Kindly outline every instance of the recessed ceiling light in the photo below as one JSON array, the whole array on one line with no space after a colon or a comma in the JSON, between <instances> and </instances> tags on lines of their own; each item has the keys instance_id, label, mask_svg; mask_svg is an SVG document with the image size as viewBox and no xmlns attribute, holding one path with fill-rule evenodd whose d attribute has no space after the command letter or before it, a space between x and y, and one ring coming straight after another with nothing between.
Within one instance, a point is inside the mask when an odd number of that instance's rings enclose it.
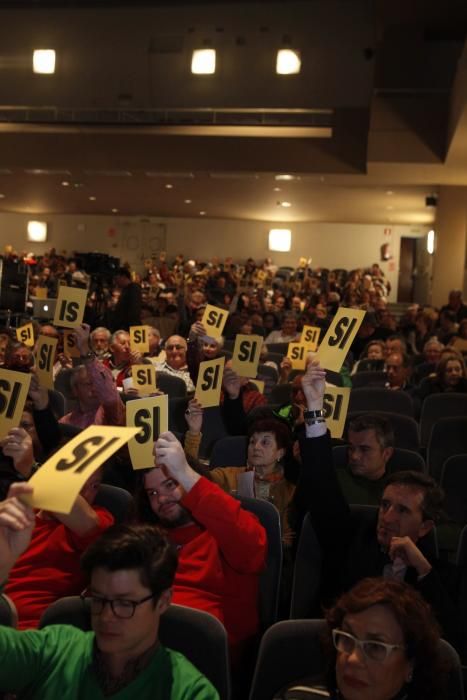
<instances>
[{"instance_id":1,"label":"recessed ceiling light","mask_svg":"<svg viewBox=\"0 0 467 700\"><path fill-rule=\"evenodd\" d=\"M62 181L61 184L62 186L66 187L70 186L70 182L68 181Z\"/></svg>"},{"instance_id":2,"label":"recessed ceiling light","mask_svg":"<svg viewBox=\"0 0 467 700\"><path fill-rule=\"evenodd\" d=\"M391 190L387 190L386 193L386 195L390 196L394 194L395 193Z\"/></svg>"},{"instance_id":3,"label":"recessed ceiling light","mask_svg":"<svg viewBox=\"0 0 467 700\"><path fill-rule=\"evenodd\" d=\"M33 69L34 73L41 74L53 74L55 71L55 63L56 55L55 51L50 49L44 50L35 50L33 53Z\"/></svg>"},{"instance_id":4,"label":"recessed ceiling light","mask_svg":"<svg viewBox=\"0 0 467 700\"><path fill-rule=\"evenodd\" d=\"M394 207L392 206L386 206L386 209L389 211L394 209Z\"/></svg>"},{"instance_id":5,"label":"recessed ceiling light","mask_svg":"<svg viewBox=\"0 0 467 700\"><path fill-rule=\"evenodd\" d=\"M282 191L281 190L281 188L279 187L275 187L274 186L273 191L278 192Z\"/></svg>"},{"instance_id":6,"label":"recessed ceiling light","mask_svg":"<svg viewBox=\"0 0 467 700\"><path fill-rule=\"evenodd\" d=\"M96 197L94 196L89 196L89 200L92 201L96 201Z\"/></svg>"},{"instance_id":7,"label":"recessed ceiling light","mask_svg":"<svg viewBox=\"0 0 467 700\"><path fill-rule=\"evenodd\" d=\"M112 213L118 213L119 210L116 208L112 208Z\"/></svg>"},{"instance_id":8,"label":"recessed ceiling light","mask_svg":"<svg viewBox=\"0 0 467 700\"><path fill-rule=\"evenodd\" d=\"M216 51L213 49L202 49L193 51L191 66L191 72L194 74L214 74L216 67Z\"/></svg>"},{"instance_id":9,"label":"recessed ceiling light","mask_svg":"<svg viewBox=\"0 0 467 700\"><path fill-rule=\"evenodd\" d=\"M165 185L165 188L168 189L172 189L173 187L173 185L169 183Z\"/></svg>"},{"instance_id":10,"label":"recessed ceiling light","mask_svg":"<svg viewBox=\"0 0 467 700\"><path fill-rule=\"evenodd\" d=\"M84 183L77 182L73 183L73 187L76 189L81 188L85 185L82 184Z\"/></svg>"},{"instance_id":11,"label":"recessed ceiling light","mask_svg":"<svg viewBox=\"0 0 467 700\"><path fill-rule=\"evenodd\" d=\"M0 199L1 199L5 198L5 194L0 193Z\"/></svg>"},{"instance_id":12,"label":"recessed ceiling light","mask_svg":"<svg viewBox=\"0 0 467 700\"><path fill-rule=\"evenodd\" d=\"M296 74L300 73L301 61L299 52L289 49L282 49L277 52L276 63L276 74L287 75Z\"/></svg>"},{"instance_id":13,"label":"recessed ceiling light","mask_svg":"<svg viewBox=\"0 0 467 700\"><path fill-rule=\"evenodd\" d=\"M279 174L275 175L275 180L278 181L290 181L297 180L301 179L299 177L292 174L285 173L283 174Z\"/></svg>"},{"instance_id":14,"label":"recessed ceiling light","mask_svg":"<svg viewBox=\"0 0 467 700\"><path fill-rule=\"evenodd\" d=\"M206 215L206 211L200 211L199 214L200 216L204 216Z\"/></svg>"},{"instance_id":15,"label":"recessed ceiling light","mask_svg":"<svg viewBox=\"0 0 467 700\"><path fill-rule=\"evenodd\" d=\"M185 199L184 202L186 204L191 204L192 202L192 200L190 199Z\"/></svg>"},{"instance_id":16,"label":"recessed ceiling light","mask_svg":"<svg viewBox=\"0 0 467 700\"><path fill-rule=\"evenodd\" d=\"M288 208L292 206L293 205L289 202L287 201L281 201L283 202L278 202L278 205L283 206L281 207Z\"/></svg>"}]
</instances>

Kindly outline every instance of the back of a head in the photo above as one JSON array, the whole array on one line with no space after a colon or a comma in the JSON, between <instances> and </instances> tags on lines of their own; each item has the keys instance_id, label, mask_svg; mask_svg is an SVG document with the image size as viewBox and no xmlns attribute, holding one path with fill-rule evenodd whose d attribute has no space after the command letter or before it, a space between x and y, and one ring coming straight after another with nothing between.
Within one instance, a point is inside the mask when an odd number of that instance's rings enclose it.
<instances>
[{"instance_id":1,"label":"back of a head","mask_svg":"<svg viewBox=\"0 0 467 700\"><path fill-rule=\"evenodd\" d=\"M393 427L391 421L383 415L372 413L363 413L351 419L348 424L347 431L358 432L369 430L373 430L379 444L382 449L395 446L395 437Z\"/></svg>"},{"instance_id":2,"label":"back of a head","mask_svg":"<svg viewBox=\"0 0 467 700\"><path fill-rule=\"evenodd\" d=\"M174 549L165 536L154 525L140 524L129 525L119 524L109 528L87 548L81 559L81 567L90 579L93 571L98 568L103 568L112 572L122 570L136 570L140 571L141 582L151 590L156 600L163 591L168 589L173 585L177 564L177 555Z\"/></svg>"}]
</instances>

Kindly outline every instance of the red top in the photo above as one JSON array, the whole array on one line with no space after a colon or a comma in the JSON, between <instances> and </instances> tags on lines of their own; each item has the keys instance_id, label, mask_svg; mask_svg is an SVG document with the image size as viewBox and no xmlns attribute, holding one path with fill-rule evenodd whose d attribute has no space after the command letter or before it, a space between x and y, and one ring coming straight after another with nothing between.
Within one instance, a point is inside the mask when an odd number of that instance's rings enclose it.
<instances>
[{"instance_id":1,"label":"red top","mask_svg":"<svg viewBox=\"0 0 467 700\"><path fill-rule=\"evenodd\" d=\"M36 523L28 549L22 554L11 571L4 591L15 603L19 615L18 629L36 628L42 614L51 603L64 596L76 595L82 592L87 582L80 570L80 555L98 536L114 522L113 516L104 508L96 507L95 510L99 518L99 525L84 536L78 536L56 519L44 519L36 515Z\"/></svg>"},{"instance_id":2,"label":"red top","mask_svg":"<svg viewBox=\"0 0 467 700\"><path fill-rule=\"evenodd\" d=\"M233 656L238 658L241 644L258 633L258 603L259 575L265 566L267 549L266 532L255 515L241 508L240 502L230 496L214 483L202 477L183 498L182 505L190 511L196 522L187 526L168 531L169 538L179 549L179 561L173 592L174 603L190 606L209 612L219 618L226 627Z\"/></svg>"}]
</instances>

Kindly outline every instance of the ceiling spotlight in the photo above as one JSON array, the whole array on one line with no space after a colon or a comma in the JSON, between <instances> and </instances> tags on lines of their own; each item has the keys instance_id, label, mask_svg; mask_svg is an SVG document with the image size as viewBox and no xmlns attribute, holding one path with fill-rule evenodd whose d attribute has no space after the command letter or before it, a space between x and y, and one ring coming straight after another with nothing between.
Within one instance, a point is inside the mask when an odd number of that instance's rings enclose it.
<instances>
[{"instance_id":1,"label":"ceiling spotlight","mask_svg":"<svg viewBox=\"0 0 467 700\"><path fill-rule=\"evenodd\" d=\"M216 69L216 51L213 49L200 49L198 50L194 50L192 55L191 70L192 74L214 74Z\"/></svg>"},{"instance_id":2,"label":"ceiling spotlight","mask_svg":"<svg viewBox=\"0 0 467 700\"><path fill-rule=\"evenodd\" d=\"M0 194L0 199L1 199L5 198L5 194L1 193Z\"/></svg>"},{"instance_id":3,"label":"ceiling spotlight","mask_svg":"<svg viewBox=\"0 0 467 700\"><path fill-rule=\"evenodd\" d=\"M89 200L92 201L96 201L96 197L94 196L89 196Z\"/></svg>"},{"instance_id":4,"label":"ceiling spotlight","mask_svg":"<svg viewBox=\"0 0 467 700\"><path fill-rule=\"evenodd\" d=\"M192 202L192 200L190 199L185 199L184 202L186 204L191 204Z\"/></svg>"},{"instance_id":5,"label":"ceiling spotlight","mask_svg":"<svg viewBox=\"0 0 467 700\"><path fill-rule=\"evenodd\" d=\"M56 55L54 50L46 49L48 50L35 50L33 53L33 69L34 73L41 74L53 74L55 71L55 61Z\"/></svg>"},{"instance_id":6,"label":"ceiling spotlight","mask_svg":"<svg viewBox=\"0 0 467 700\"><path fill-rule=\"evenodd\" d=\"M274 186L273 191L278 192L282 191L281 190L281 188L279 187L275 187Z\"/></svg>"},{"instance_id":7,"label":"ceiling spotlight","mask_svg":"<svg viewBox=\"0 0 467 700\"><path fill-rule=\"evenodd\" d=\"M61 184L63 187L66 187L70 186L70 182L68 181L62 181Z\"/></svg>"},{"instance_id":8,"label":"ceiling spotlight","mask_svg":"<svg viewBox=\"0 0 467 700\"><path fill-rule=\"evenodd\" d=\"M116 208L112 208L112 213L118 213L119 210Z\"/></svg>"},{"instance_id":9,"label":"ceiling spotlight","mask_svg":"<svg viewBox=\"0 0 467 700\"><path fill-rule=\"evenodd\" d=\"M276 65L276 74L287 75L296 74L300 73L301 65L301 61L299 52L289 49L282 49L277 52Z\"/></svg>"},{"instance_id":10,"label":"ceiling spotlight","mask_svg":"<svg viewBox=\"0 0 467 700\"><path fill-rule=\"evenodd\" d=\"M269 250L273 251L286 252L290 251L291 247L291 229L271 229L269 232Z\"/></svg>"},{"instance_id":11,"label":"ceiling spotlight","mask_svg":"<svg viewBox=\"0 0 467 700\"><path fill-rule=\"evenodd\" d=\"M206 211L200 211L199 214L200 216L204 216L206 215Z\"/></svg>"},{"instance_id":12,"label":"ceiling spotlight","mask_svg":"<svg viewBox=\"0 0 467 700\"><path fill-rule=\"evenodd\" d=\"M165 185L165 188L168 189L172 189L173 187L173 185L168 183L168 184Z\"/></svg>"},{"instance_id":13,"label":"ceiling spotlight","mask_svg":"<svg viewBox=\"0 0 467 700\"><path fill-rule=\"evenodd\" d=\"M282 207L287 208L291 207L293 205L290 202L286 201L278 201L277 204Z\"/></svg>"},{"instance_id":14,"label":"ceiling spotlight","mask_svg":"<svg viewBox=\"0 0 467 700\"><path fill-rule=\"evenodd\" d=\"M27 240L31 242L45 242L47 239L47 223L40 221L29 221L27 225Z\"/></svg>"},{"instance_id":15,"label":"ceiling spotlight","mask_svg":"<svg viewBox=\"0 0 467 700\"><path fill-rule=\"evenodd\" d=\"M291 174L286 173L282 174L279 174L275 175L275 180L278 181L292 181L299 178Z\"/></svg>"},{"instance_id":16,"label":"ceiling spotlight","mask_svg":"<svg viewBox=\"0 0 467 700\"><path fill-rule=\"evenodd\" d=\"M390 196L394 194L395 193L391 190L387 190L389 191L386 191L386 195Z\"/></svg>"}]
</instances>

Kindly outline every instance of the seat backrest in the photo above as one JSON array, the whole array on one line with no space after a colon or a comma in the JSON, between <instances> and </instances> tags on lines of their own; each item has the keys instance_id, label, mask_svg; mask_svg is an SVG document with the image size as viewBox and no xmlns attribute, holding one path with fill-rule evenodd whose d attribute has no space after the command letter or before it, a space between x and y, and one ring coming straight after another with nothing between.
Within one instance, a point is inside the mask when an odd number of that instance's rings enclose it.
<instances>
[{"instance_id":1,"label":"seat backrest","mask_svg":"<svg viewBox=\"0 0 467 700\"><path fill-rule=\"evenodd\" d=\"M65 415L66 409L66 402L65 398L60 391L56 390L49 389L48 392L49 404L52 411L56 418L58 419Z\"/></svg>"},{"instance_id":2,"label":"seat backrest","mask_svg":"<svg viewBox=\"0 0 467 700\"><path fill-rule=\"evenodd\" d=\"M132 495L124 489L119 487L107 484L101 484L97 493L94 503L107 509L113 516L116 523L121 523L126 521L132 514L134 506L134 501Z\"/></svg>"},{"instance_id":3,"label":"seat backrest","mask_svg":"<svg viewBox=\"0 0 467 700\"><path fill-rule=\"evenodd\" d=\"M178 397L182 398L186 396L187 390L185 382L179 377L174 376L169 373L160 371L161 372L157 372L156 379L157 388L164 393L165 393L170 397Z\"/></svg>"},{"instance_id":4,"label":"seat backrest","mask_svg":"<svg viewBox=\"0 0 467 700\"><path fill-rule=\"evenodd\" d=\"M394 448L393 454L386 464L386 468L388 475L397 471L403 471L410 470L424 472L426 471L425 461L418 452L413 451L400 448ZM333 447L333 454L334 466L337 468L346 468L348 464L348 448L346 444Z\"/></svg>"},{"instance_id":5,"label":"seat backrest","mask_svg":"<svg viewBox=\"0 0 467 700\"><path fill-rule=\"evenodd\" d=\"M277 382L279 378L277 370L272 367L268 365L263 364L259 364L258 366L257 373L258 376L263 375L265 375Z\"/></svg>"},{"instance_id":6,"label":"seat backrest","mask_svg":"<svg viewBox=\"0 0 467 700\"><path fill-rule=\"evenodd\" d=\"M272 390L268 399L269 403L282 405L283 404L287 404L291 402L292 390L292 385L289 383L285 384L280 384L275 386Z\"/></svg>"},{"instance_id":7,"label":"seat backrest","mask_svg":"<svg viewBox=\"0 0 467 700\"><path fill-rule=\"evenodd\" d=\"M439 643L439 649L442 660L445 661L446 665L449 669L448 686L446 697L450 700L464 700L464 692L463 671L458 653L446 640L441 639Z\"/></svg>"},{"instance_id":8,"label":"seat backrest","mask_svg":"<svg viewBox=\"0 0 467 700\"><path fill-rule=\"evenodd\" d=\"M283 556L280 517L278 510L273 504L267 501L248 497L239 497L242 507L255 515L266 530L268 545L266 566L260 576L259 609L259 613L261 628L265 630L276 622L278 613L279 591L282 568L282 560Z\"/></svg>"},{"instance_id":9,"label":"seat backrest","mask_svg":"<svg viewBox=\"0 0 467 700\"><path fill-rule=\"evenodd\" d=\"M394 432L395 446L398 448L415 451L419 450L420 445L418 425L414 418L403 414L379 410L371 411L371 414L376 412L383 417L389 420L392 426ZM354 418L364 413L369 413L370 411L362 411L348 412L346 420L346 433L349 422Z\"/></svg>"},{"instance_id":10,"label":"seat backrest","mask_svg":"<svg viewBox=\"0 0 467 700\"><path fill-rule=\"evenodd\" d=\"M203 459L209 459L216 442L222 438L227 436L228 434L223 420L220 406L213 406L206 408L204 408L203 415L202 437L199 450L199 456Z\"/></svg>"},{"instance_id":11,"label":"seat backrest","mask_svg":"<svg viewBox=\"0 0 467 700\"><path fill-rule=\"evenodd\" d=\"M323 654L321 648L321 638L326 631L327 626L325 620L286 620L277 623L267 630L261 641L252 683L249 700L270 700L284 687L303 678L324 673L325 669Z\"/></svg>"},{"instance_id":12,"label":"seat backrest","mask_svg":"<svg viewBox=\"0 0 467 700\"><path fill-rule=\"evenodd\" d=\"M227 635L224 627L218 620L208 613L183 606L171 605L160 619L159 637L162 644L183 654L214 684L223 700L229 700L230 694L229 666L227 640ZM42 615L39 625L39 629L56 624L70 624L85 631L91 630L91 619L89 607L83 604L79 596L70 596L59 600L51 604Z\"/></svg>"},{"instance_id":13,"label":"seat backrest","mask_svg":"<svg viewBox=\"0 0 467 700\"><path fill-rule=\"evenodd\" d=\"M269 353L277 353L281 355L282 357L286 355L288 351L288 343L283 342L279 342L277 343L267 343L268 354Z\"/></svg>"},{"instance_id":14,"label":"seat backrest","mask_svg":"<svg viewBox=\"0 0 467 700\"><path fill-rule=\"evenodd\" d=\"M187 397L169 397L168 403L169 407L168 411L169 415L168 419L169 425L169 430L184 434L188 427L185 418L185 413L188 403Z\"/></svg>"},{"instance_id":15,"label":"seat backrest","mask_svg":"<svg viewBox=\"0 0 467 700\"><path fill-rule=\"evenodd\" d=\"M467 416L467 394L461 393L441 393L428 396L423 402L420 419L420 424L421 442L422 446L426 446L430 443L431 432L434 425L439 418L461 416Z\"/></svg>"},{"instance_id":16,"label":"seat backrest","mask_svg":"<svg viewBox=\"0 0 467 700\"><path fill-rule=\"evenodd\" d=\"M73 399L73 395L71 389L70 381L73 369L67 368L63 368L56 376L54 382L54 389L58 391L67 399Z\"/></svg>"},{"instance_id":17,"label":"seat backrest","mask_svg":"<svg viewBox=\"0 0 467 700\"><path fill-rule=\"evenodd\" d=\"M443 466L446 460L450 457L459 454L467 453L467 417L447 417L443 418L439 418L433 425L427 449L427 461L429 472L438 482L440 480Z\"/></svg>"},{"instance_id":18,"label":"seat backrest","mask_svg":"<svg viewBox=\"0 0 467 700\"><path fill-rule=\"evenodd\" d=\"M284 356L280 353L272 352L269 350L269 346L267 346L268 348L268 353L266 359L269 361L275 362L279 368Z\"/></svg>"},{"instance_id":19,"label":"seat backrest","mask_svg":"<svg viewBox=\"0 0 467 700\"><path fill-rule=\"evenodd\" d=\"M378 360L365 358L359 361L356 371L357 374L363 372L382 372L384 369L385 363L384 359Z\"/></svg>"},{"instance_id":20,"label":"seat backrest","mask_svg":"<svg viewBox=\"0 0 467 700\"><path fill-rule=\"evenodd\" d=\"M11 599L7 596L3 594L0 594L0 625L15 628L17 625L18 617L16 607Z\"/></svg>"},{"instance_id":21,"label":"seat backrest","mask_svg":"<svg viewBox=\"0 0 467 700\"><path fill-rule=\"evenodd\" d=\"M443 466L441 475L440 484L445 494L444 509L450 518L459 524L463 525L467 523L467 453L450 457L446 460Z\"/></svg>"},{"instance_id":22,"label":"seat backrest","mask_svg":"<svg viewBox=\"0 0 467 700\"><path fill-rule=\"evenodd\" d=\"M354 375L352 377L352 388L369 387L374 386L384 388L387 379L385 371L359 371Z\"/></svg>"},{"instance_id":23,"label":"seat backrest","mask_svg":"<svg viewBox=\"0 0 467 700\"><path fill-rule=\"evenodd\" d=\"M361 388L352 389L350 396L349 408L349 412L380 411L391 412L413 417L413 405L412 400L408 393L401 391L394 391L387 389L375 387L363 387Z\"/></svg>"},{"instance_id":24,"label":"seat backrest","mask_svg":"<svg viewBox=\"0 0 467 700\"><path fill-rule=\"evenodd\" d=\"M314 617L319 614L319 594L322 566L322 555L320 546L312 525L310 516L308 513L304 518L299 538L294 567L291 601L290 618L297 619Z\"/></svg>"},{"instance_id":25,"label":"seat backrest","mask_svg":"<svg viewBox=\"0 0 467 700\"><path fill-rule=\"evenodd\" d=\"M247 463L247 454L248 440L247 436L226 436L215 443L213 447L210 459L210 468L234 466L245 466Z\"/></svg>"}]
</instances>

